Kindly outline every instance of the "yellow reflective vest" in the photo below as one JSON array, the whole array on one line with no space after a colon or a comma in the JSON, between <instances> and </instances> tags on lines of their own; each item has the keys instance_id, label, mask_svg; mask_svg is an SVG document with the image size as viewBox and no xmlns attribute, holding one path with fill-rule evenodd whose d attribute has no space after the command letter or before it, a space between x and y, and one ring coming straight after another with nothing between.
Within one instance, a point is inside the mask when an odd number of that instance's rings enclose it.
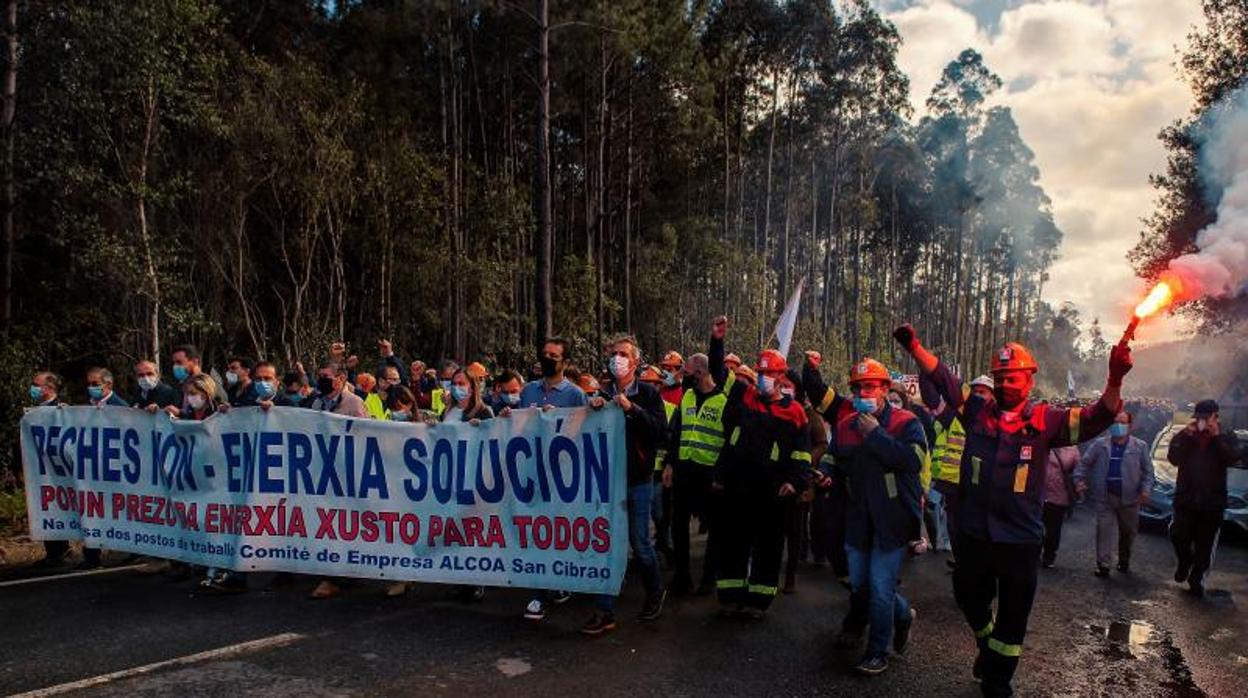
<instances>
[{"instance_id":1,"label":"yellow reflective vest","mask_svg":"<svg viewBox=\"0 0 1248 698\"><path fill-rule=\"evenodd\" d=\"M377 393L369 393L364 400L364 406L370 417L374 419L385 420L389 420L389 410L386 409L380 397Z\"/></svg>"},{"instance_id":2,"label":"yellow reflective vest","mask_svg":"<svg viewBox=\"0 0 1248 698\"><path fill-rule=\"evenodd\" d=\"M948 430L938 419L936 423L937 439L932 455L932 470L934 479L958 485L960 474L960 467L966 439L966 433L960 419L956 417L951 420Z\"/></svg>"},{"instance_id":3,"label":"yellow reflective vest","mask_svg":"<svg viewBox=\"0 0 1248 698\"><path fill-rule=\"evenodd\" d=\"M665 437L656 451L654 466L654 472L660 472L663 470L667 452L663 445L668 441ZM676 406L664 400L662 403L664 407L668 429L670 427L673 416L675 412Z\"/></svg>"},{"instance_id":4,"label":"yellow reflective vest","mask_svg":"<svg viewBox=\"0 0 1248 698\"><path fill-rule=\"evenodd\" d=\"M714 466L725 441L723 419L727 398L726 391L720 391L706 398L699 408L695 391L691 389L685 392L681 402L681 432L679 436L678 460L690 462L705 466Z\"/></svg>"},{"instance_id":5,"label":"yellow reflective vest","mask_svg":"<svg viewBox=\"0 0 1248 698\"><path fill-rule=\"evenodd\" d=\"M435 417L440 417L447 407L447 391L437 387L431 394L431 411Z\"/></svg>"}]
</instances>

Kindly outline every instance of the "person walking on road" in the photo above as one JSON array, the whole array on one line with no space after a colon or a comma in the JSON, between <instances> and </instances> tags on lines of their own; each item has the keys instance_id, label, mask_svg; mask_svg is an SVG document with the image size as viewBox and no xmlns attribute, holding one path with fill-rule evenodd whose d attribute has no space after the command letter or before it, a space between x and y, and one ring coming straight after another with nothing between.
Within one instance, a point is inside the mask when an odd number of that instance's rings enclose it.
<instances>
[{"instance_id":1,"label":"person walking on road","mask_svg":"<svg viewBox=\"0 0 1248 698\"><path fill-rule=\"evenodd\" d=\"M1166 457L1178 470L1174 501L1174 513L1170 528L1170 536L1178 562L1174 578L1179 583L1188 582L1191 594L1203 597L1205 578L1211 566L1227 503L1227 469L1239 459L1234 435L1221 433L1218 404L1213 400L1203 400L1196 405L1193 418L1185 428L1173 437Z\"/></svg>"},{"instance_id":2,"label":"person walking on road","mask_svg":"<svg viewBox=\"0 0 1248 698\"><path fill-rule=\"evenodd\" d=\"M1154 484L1153 464L1146 443L1130 434L1132 415L1124 410L1117 415L1108 435L1094 442L1081 459L1074 476L1077 491L1088 495L1096 510L1096 577L1108 577L1116 543L1118 556L1117 569L1124 574L1129 572L1132 546L1139 529L1139 507L1148 501Z\"/></svg>"},{"instance_id":3,"label":"person walking on road","mask_svg":"<svg viewBox=\"0 0 1248 698\"><path fill-rule=\"evenodd\" d=\"M1061 538L1063 524L1074 503L1070 483L1074 472L1079 463L1080 455L1078 448L1073 445L1051 449L1046 465L1045 482L1045 498L1043 511L1044 537L1042 553L1042 565L1045 569L1054 567Z\"/></svg>"}]
</instances>

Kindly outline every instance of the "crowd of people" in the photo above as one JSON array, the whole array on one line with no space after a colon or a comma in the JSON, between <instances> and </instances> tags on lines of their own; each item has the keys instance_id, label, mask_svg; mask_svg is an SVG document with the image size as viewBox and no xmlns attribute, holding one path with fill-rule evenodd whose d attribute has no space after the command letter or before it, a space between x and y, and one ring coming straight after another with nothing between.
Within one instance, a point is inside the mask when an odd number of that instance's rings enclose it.
<instances>
[{"instance_id":1,"label":"crowd of people","mask_svg":"<svg viewBox=\"0 0 1248 698\"><path fill-rule=\"evenodd\" d=\"M655 364L644 364L637 340L623 335L605 345L603 372L576 370L570 342L556 337L546 341L529 375L476 362L404 363L384 339L371 374L337 342L310 376L299 363L282 373L272 362L230 357L222 381L214 379L195 346L176 345L168 357L171 383L154 360L134 364L134 393L123 399L109 370L95 367L86 372L87 404L167 412L174 419L199 420L230 409L283 407L326 411L355 418L427 423L506 419L514 410L616 406L626 415L628 541L646 596L638 621L658 620L669 595L717 595L722 614L761 620L778 595L795 592L798 561L829 566L851 595L837 642L848 649L866 644L855 670L871 676L886 671L890 654L904 652L918 614L898 588L905 561L931 547L950 552L954 594L980 649L973 671L986 695L1010 695L1040 570L1055 565L1063 521L1078 497L1087 496L1096 510L1096 576L1129 572L1140 507L1152 491L1153 473L1148 446L1132 434L1133 415L1125 409L1119 391L1131 365L1130 348L1118 346L1111 352L1105 389L1091 405L1060 405L1032 399L1037 364L1025 347L1011 342L995 352L988 372L967 383L921 343L916 329L904 324L893 335L920 368L917 401L884 364L866 356L848 368L848 393L826 384L819 352L805 351L800 368L775 349L763 350L752 366L726 350L729 322L722 316L713 321L707 350L686 357L670 350ZM1170 447L1169 458L1179 471L1172 536L1179 564L1173 577L1200 595L1226 502L1226 470L1238 455L1219 427L1216 403L1204 401ZM38 372L30 383L30 401L35 406L66 405L61 378L51 372ZM246 591L248 579L237 571L209 569L196 583L220 594ZM595 636L616 628L615 597L601 596L581 631ZM541 590L524 606L524 616L537 622L570 594ZM702 567L695 583L691 552L694 524L707 535ZM317 581L312 597L330 599L341 592L342 580ZM66 542L47 542L47 564L61 564L69 550ZM484 587L457 588L465 600L482 600ZM82 567L99 566L99 551L86 547ZM167 572L181 579L194 574L186 565L171 563ZM403 594L408 584L389 584L386 594Z\"/></svg>"}]
</instances>

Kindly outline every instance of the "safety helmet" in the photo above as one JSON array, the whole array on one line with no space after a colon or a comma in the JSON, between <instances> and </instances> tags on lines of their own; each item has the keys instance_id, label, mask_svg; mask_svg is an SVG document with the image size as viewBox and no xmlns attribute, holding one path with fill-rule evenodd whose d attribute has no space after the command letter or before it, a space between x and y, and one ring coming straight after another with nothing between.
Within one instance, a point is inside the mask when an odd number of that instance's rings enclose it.
<instances>
[{"instance_id":1,"label":"safety helmet","mask_svg":"<svg viewBox=\"0 0 1248 698\"><path fill-rule=\"evenodd\" d=\"M678 369L684 365L684 359L677 351L668 351L663 357L659 364L661 367L669 369Z\"/></svg>"},{"instance_id":2,"label":"safety helmet","mask_svg":"<svg viewBox=\"0 0 1248 698\"><path fill-rule=\"evenodd\" d=\"M640 372L639 379L644 382L655 383L660 383L664 380L658 368L652 365L648 365Z\"/></svg>"},{"instance_id":3,"label":"safety helmet","mask_svg":"<svg viewBox=\"0 0 1248 698\"><path fill-rule=\"evenodd\" d=\"M487 377L488 373L487 369L480 363L475 361L465 366L465 373L474 380L483 380Z\"/></svg>"},{"instance_id":4,"label":"safety helmet","mask_svg":"<svg viewBox=\"0 0 1248 698\"><path fill-rule=\"evenodd\" d=\"M1012 342L1004 345L993 354L990 372L994 374L1003 372L1019 370L1034 373L1038 370L1038 366L1031 354L1024 346L1018 343Z\"/></svg>"},{"instance_id":5,"label":"safety helmet","mask_svg":"<svg viewBox=\"0 0 1248 698\"><path fill-rule=\"evenodd\" d=\"M734 371L735 375L740 379L746 379L752 384L757 384L757 374L751 367L744 365L740 365Z\"/></svg>"},{"instance_id":6,"label":"safety helmet","mask_svg":"<svg viewBox=\"0 0 1248 698\"><path fill-rule=\"evenodd\" d=\"M577 385L583 392L590 393L597 392L600 388L599 382L597 380L592 374L587 372L580 375L577 381Z\"/></svg>"},{"instance_id":7,"label":"safety helmet","mask_svg":"<svg viewBox=\"0 0 1248 698\"><path fill-rule=\"evenodd\" d=\"M892 381L892 376L886 367L881 363L873 359L865 357L851 367L849 382L852 385L861 382L872 380L881 381L887 384L891 385Z\"/></svg>"},{"instance_id":8,"label":"safety helmet","mask_svg":"<svg viewBox=\"0 0 1248 698\"><path fill-rule=\"evenodd\" d=\"M734 353L728 353L724 359L724 364L730 368L735 370L738 367L743 363L739 356Z\"/></svg>"},{"instance_id":9,"label":"safety helmet","mask_svg":"<svg viewBox=\"0 0 1248 698\"><path fill-rule=\"evenodd\" d=\"M969 387L973 388L977 386L983 386L991 390L995 388L995 381L990 375L981 375L969 383Z\"/></svg>"},{"instance_id":10,"label":"safety helmet","mask_svg":"<svg viewBox=\"0 0 1248 698\"><path fill-rule=\"evenodd\" d=\"M787 361L784 355L774 349L766 349L759 354L757 367L757 371L761 373L766 372L783 372L788 370Z\"/></svg>"}]
</instances>

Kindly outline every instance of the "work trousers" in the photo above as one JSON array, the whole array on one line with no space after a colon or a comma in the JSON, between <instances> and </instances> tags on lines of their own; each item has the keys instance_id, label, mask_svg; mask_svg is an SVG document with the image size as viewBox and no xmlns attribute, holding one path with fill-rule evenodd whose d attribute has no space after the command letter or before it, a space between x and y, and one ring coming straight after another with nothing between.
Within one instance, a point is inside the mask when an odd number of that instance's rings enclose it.
<instances>
[{"instance_id":1,"label":"work trousers","mask_svg":"<svg viewBox=\"0 0 1248 698\"><path fill-rule=\"evenodd\" d=\"M725 491L724 508L725 515L719 523L717 557L717 587L720 604L748 606L766 610L777 595L784 534L784 501L775 495L768 485Z\"/></svg>"},{"instance_id":2,"label":"work trousers","mask_svg":"<svg viewBox=\"0 0 1248 698\"><path fill-rule=\"evenodd\" d=\"M1041 547L1040 543L994 543L962 535L957 546L957 564L953 577L955 598L976 637L982 659L983 677L981 688L985 696L1012 696L1011 681L1019 660L1036 589ZM995 618L992 606L995 598L997 605Z\"/></svg>"},{"instance_id":3,"label":"work trousers","mask_svg":"<svg viewBox=\"0 0 1248 698\"><path fill-rule=\"evenodd\" d=\"M661 477L661 472L655 472L653 477L652 500L650 507L650 515L653 520L655 529L654 546L658 551L671 551L673 546L671 525L673 510L673 498L671 489L662 486Z\"/></svg>"},{"instance_id":4,"label":"work trousers","mask_svg":"<svg viewBox=\"0 0 1248 698\"><path fill-rule=\"evenodd\" d=\"M1045 502L1043 506L1044 539L1042 557L1045 562L1053 562L1059 549L1063 524L1070 507Z\"/></svg>"},{"instance_id":5,"label":"work trousers","mask_svg":"<svg viewBox=\"0 0 1248 698\"><path fill-rule=\"evenodd\" d=\"M1191 567L1188 579L1203 587L1205 576L1211 567L1223 519L1223 510L1199 510L1175 506L1169 533L1180 567Z\"/></svg>"},{"instance_id":6,"label":"work trousers","mask_svg":"<svg viewBox=\"0 0 1248 698\"><path fill-rule=\"evenodd\" d=\"M816 562L828 561L836 577L843 581L848 579L849 572L845 549L846 516L847 506L843 489L838 487L826 492L817 489L810 517L811 551Z\"/></svg>"},{"instance_id":7,"label":"work trousers","mask_svg":"<svg viewBox=\"0 0 1248 698\"><path fill-rule=\"evenodd\" d=\"M712 492L712 467L683 462L676 465L673 481L673 507L672 532L675 560L675 585L691 585L691 538L690 529L691 519L696 516L707 531L706 553L702 568L701 583L709 585L715 581L716 552L715 547L718 543L716 523L719 496Z\"/></svg>"},{"instance_id":8,"label":"work trousers","mask_svg":"<svg viewBox=\"0 0 1248 698\"><path fill-rule=\"evenodd\" d=\"M809 545L807 529L811 506L810 502L801 501L801 493L785 501L785 534L786 552L784 569L786 580L792 580L797 571L798 562L805 558Z\"/></svg>"},{"instance_id":9,"label":"work trousers","mask_svg":"<svg viewBox=\"0 0 1248 698\"><path fill-rule=\"evenodd\" d=\"M1098 567L1110 567L1113 560L1113 554L1116 546L1118 557L1118 565L1129 566L1133 543L1139 528L1139 504L1136 502L1124 505L1119 495L1109 494L1106 501L1096 504L1096 551Z\"/></svg>"}]
</instances>

